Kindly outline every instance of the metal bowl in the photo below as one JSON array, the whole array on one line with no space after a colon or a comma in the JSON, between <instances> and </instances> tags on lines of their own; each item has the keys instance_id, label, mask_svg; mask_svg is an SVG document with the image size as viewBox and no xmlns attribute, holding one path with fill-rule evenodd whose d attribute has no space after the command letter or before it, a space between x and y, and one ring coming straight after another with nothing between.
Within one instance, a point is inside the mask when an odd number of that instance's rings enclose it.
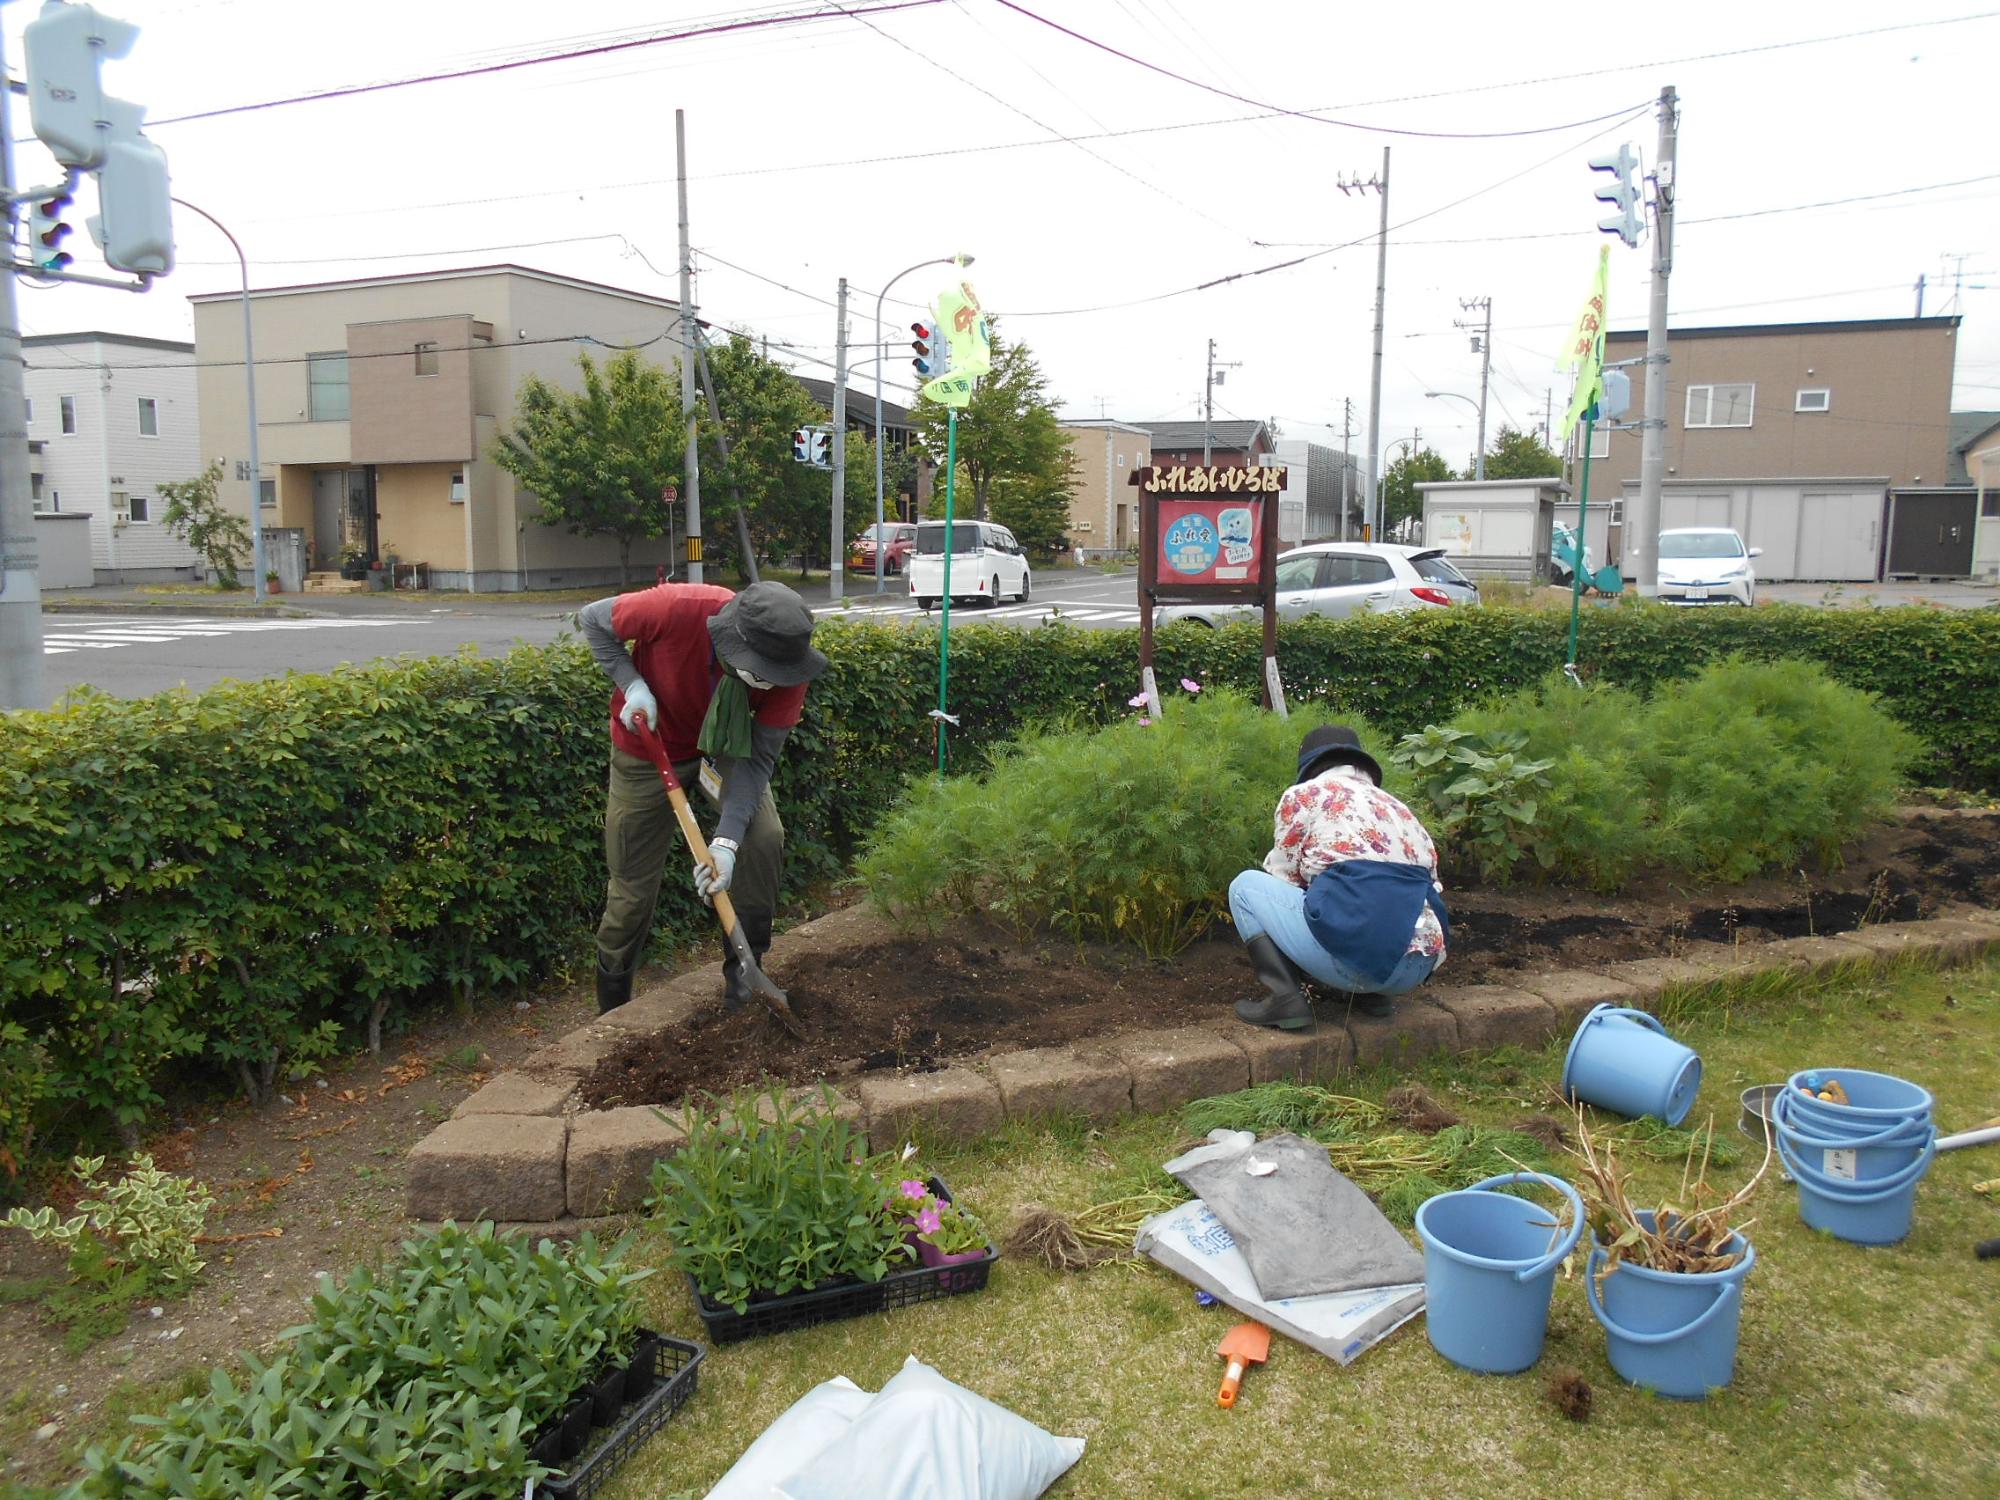
<instances>
[{"instance_id":1,"label":"metal bowl","mask_svg":"<svg viewBox=\"0 0 2000 1500\"><path fill-rule=\"evenodd\" d=\"M1772 1103L1784 1090L1784 1084L1755 1085L1740 1094L1741 1110L1738 1129L1760 1143L1774 1127L1771 1118Z\"/></svg>"}]
</instances>

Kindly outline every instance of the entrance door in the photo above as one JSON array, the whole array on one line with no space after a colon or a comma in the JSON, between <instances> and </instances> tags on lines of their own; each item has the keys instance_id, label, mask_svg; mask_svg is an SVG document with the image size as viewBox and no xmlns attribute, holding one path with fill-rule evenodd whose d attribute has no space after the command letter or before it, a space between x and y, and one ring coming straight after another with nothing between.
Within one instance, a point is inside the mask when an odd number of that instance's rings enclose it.
<instances>
[{"instance_id":1,"label":"entrance door","mask_svg":"<svg viewBox=\"0 0 2000 1500\"><path fill-rule=\"evenodd\" d=\"M358 468L344 471L346 483L346 502L343 531L347 545L360 547L372 563L378 554L373 495L373 472L371 468Z\"/></svg>"},{"instance_id":2,"label":"entrance door","mask_svg":"<svg viewBox=\"0 0 2000 1500\"><path fill-rule=\"evenodd\" d=\"M1975 494L1893 494L1888 573L1901 575L1969 577L1972 570L1973 536L1977 499Z\"/></svg>"},{"instance_id":3,"label":"entrance door","mask_svg":"<svg viewBox=\"0 0 2000 1500\"><path fill-rule=\"evenodd\" d=\"M343 522L346 505L346 484L344 470L321 470L313 474L313 568L331 572L339 567L343 545Z\"/></svg>"}]
</instances>

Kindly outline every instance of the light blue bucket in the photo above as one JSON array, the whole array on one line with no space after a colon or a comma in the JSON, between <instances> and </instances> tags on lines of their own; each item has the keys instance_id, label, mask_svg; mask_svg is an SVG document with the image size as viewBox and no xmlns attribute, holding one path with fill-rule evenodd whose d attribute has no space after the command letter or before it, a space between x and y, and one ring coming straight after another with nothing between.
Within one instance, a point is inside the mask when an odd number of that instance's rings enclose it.
<instances>
[{"instance_id":1,"label":"light blue bucket","mask_svg":"<svg viewBox=\"0 0 2000 1500\"><path fill-rule=\"evenodd\" d=\"M1800 1214L1806 1224L1853 1243L1878 1246L1894 1244L1906 1237L1912 1224L1915 1192L1935 1154L1934 1126L1919 1155L1897 1176L1866 1181L1851 1181L1824 1171L1822 1162L1808 1161L1791 1145L1788 1133L1781 1129L1777 1136L1778 1153L1798 1185Z\"/></svg>"},{"instance_id":2,"label":"light blue bucket","mask_svg":"<svg viewBox=\"0 0 2000 1500\"><path fill-rule=\"evenodd\" d=\"M1414 1220L1425 1250L1426 1320L1430 1343L1446 1359L1476 1373L1507 1374L1530 1368L1541 1356L1556 1269L1577 1243L1584 1224L1584 1207L1574 1188L1560 1179L1531 1171L1495 1176L1466 1189L1434 1196L1421 1205ZM1567 1198L1569 1223L1560 1229L1545 1206L1492 1189L1531 1181L1556 1189Z\"/></svg>"},{"instance_id":3,"label":"light blue bucket","mask_svg":"<svg viewBox=\"0 0 2000 1500\"><path fill-rule=\"evenodd\" d=\"M1667 1035L1658 1020L1637 1009L1599 1004L1584 1018L1571 1042L1565 1062L1561 1085L1563 1095L1630 1117L1655 1115L1671 1126L1679 1125L1691 1108L1701 1083L1702 1067L1699 1055Z\"/></svg>"},{"instance_id":4,"label":"light blue bucket","mask_svg":"<svg viewBox=\"0 0 2000 1500\"><path fill-rule=\"evenodd\" d=\"M1630 1383L1676 1399L1699 1399L1731 1382L1738 1341L1743 1282L1755 1263L1755 1251L1741 1234L1733 1235L1729 1246L1743 1255L1729 1270L1701 1273L1662 1272L1623 1261L1599 1283L1599 1274L1609 1258L1594 1236L1584 1283L1592 1311L1606 1331L1608 1359L1616 1372ZM1637 1216L1650 1226L1654 1215L1641 1210Z\"/></svg>"},{"instance_id":5,"label":"light blue bucket","mask_svg":"<svg viewBox=\"0 0 2000 1500\"><path fill-rule=\"evenodd\" d=\"M1899 1177L1922 1154L1935 1136L1935 1127L1924 1117L1880 1127L1868 1133L1824 1133L1816 1123L1805 1122L1794 1100L1804 1098L1795 1091L1780 1094L1773 1104L1772 1121L1784 1143L1803 1159L1818 1162L1825 1176L1864 1184Z\"/></svg>"},{"instance_id":6,"label":"light blue bucket","mask_svg":"<svg viewBox=\"0 0 2000 1500\"><path fill-rule=\"evenodd\" d=\"M1934 1105L1933 1096L1919 1085L1891 1075L1856 1069L1839 1068L1807 1070L1795 1074L1787 1081L1783 1095L1791 1101L1799 1124L1822 1135L1867 1134L1914 1118L1928 1125ZM1829 1080L1837 1080L1848 1095L1850 1104L1842 1105L1818 1099L1800 1089L1810 1079L1822 1086Z\"/></svg>"}]
</instances>

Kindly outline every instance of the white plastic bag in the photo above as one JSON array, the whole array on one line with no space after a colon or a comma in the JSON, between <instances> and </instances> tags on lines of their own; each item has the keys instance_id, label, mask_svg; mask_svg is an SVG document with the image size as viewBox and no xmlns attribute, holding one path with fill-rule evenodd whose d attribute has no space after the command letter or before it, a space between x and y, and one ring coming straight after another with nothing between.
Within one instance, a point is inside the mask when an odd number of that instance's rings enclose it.
<instances>
[{"instance_id":1,"label":"white plastic bag","mask_svg":"<svg viewBox=\"0 0 2000 1500\"><path fill-rule=\"evenodd\" d=\"M785 1500L1034 1500L1082 1456L1084 1439L1054 1436L1006 1409L954 1383L912 1356L838 1438L778 1485Z\"/></svg>"},{"instance_id":2,"label":"white plastic bag","mask_svg":"<svg viewBox=\"0 0 2000 1500\"><path fill-rule=\"evenodd\" d=\"M840 1438L874 1398L842 1375L822 1383L797 1400L762 1433L709 1493L706 1500L783 1500L778 1485Z\"/></svg>"}]
</instances>

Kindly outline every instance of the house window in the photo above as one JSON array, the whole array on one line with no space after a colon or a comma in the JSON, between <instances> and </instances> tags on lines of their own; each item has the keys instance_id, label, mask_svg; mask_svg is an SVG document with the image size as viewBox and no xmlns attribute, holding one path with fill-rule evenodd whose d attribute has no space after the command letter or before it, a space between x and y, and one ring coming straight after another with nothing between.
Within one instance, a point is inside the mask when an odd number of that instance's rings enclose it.
<instances>
[{"instance_id":1,"label":"house window","mask_svg":"<svg viewBox=\"0 0 2000 1500\"><path fill-rule=\"evenodd\" d=\"M1830 409L1830 388L1798 389L1796 396L1795 411L1800 413L1825 412Z\"/></svg>"},{"instance_id":2,"label":"house window","mask_svg":"<svg viewBox=\"0 0 2000 1500\"><path fill-rule=\"evenodd\" d=\"M313 353L307 355L309 386L308 419L314 421L346 421L350 416L348 358L344 352Z\"/></svg>"},{"instance_id":3,"label":"house window","mask_svg":"<svg viewBox=\"0 0 2000 1500\"><path fill-rule=\"evenodd\" d=\"M1608 423L1600 423L1593 427L1589 456L1594 461L1608 460L1610 456L1610 443L1611 429Z\"/></svg>"},{"instance_id":4,"label":"house window","mask_svg":"<svg viewBox=\"0 0 2000 1500\"><path fill-rule=\"evenodd\" d=\"M260 479L259 484L260 507L266 509L276 508L277 500L275 479Z\"/></svg>"},{"instance_id":5,"label":"house window","mask_svg":"<svg viewBox=\"0 0 2000 1500\"><path fill-rule=\"evenodd\" d=\"M130 520L137 525L149 522L149 499L141 496L130 496L126 502Z\"/></svg>"},{"instance_id":6,"label":"house window","mask_svg":"<svg viewBox=\"0 0 2000 1500\"><path fill-rule=\"evenodd\" d=\"M44 492L44 475L37 473L31 473L30 478L32 509L38 513L44 511L47 507Z\"/></svg>"},{"instance_id":7,"label":"house window","mask_svg":"<svg viewBox=\"0 0 2000 1500\"><path fill-rule=\"evenodd\" d=\"M74 435L77 431L77 420L74 396L61 396L60 400L61 430L64 435Z\"/></svg>"},{"instance_id":8,"label":"house window","mask_svg":"<svg viewBox=\"0 0 2000 1500\"><path fill-rule=\"evenodd\" d=\"M155 398L138 398L138 431L141 436L158 437L157 402Z\"/></svg>"},{"instance_id":9,"label":"house window","mask_svg":"<svg viewBox=\"0 0 2000 1500\"><path fill-rule=\"evenodd\" d=\"M420 342L415 345L415 374L420 377L435 376L439 374L438 361L438 346L436 342Z\"/></svg>"},{"instance_id":10,"label":"house window","mask_svg":"<svg viewBox=\"0 0 2000 1500\"><path fill-rule=\"evenodd\" d=\"M461 471L452 473L449 491L449 501L453 504L461 504L465 502L467 497L465 474Z\"/></svg>"},{"instance_id":11,"label":"house window","mask_svg":"<svg viewBox=\"0 0 2000 1500\"><path fill-rule=\"evenodd\" d=\"M2000 490L1988 490L1983 496L1981 513L1984 518L2000 517Z\"/></svg>"},{"instance_id":12,"label":"house window","mask_svg":"<svg viewBox=\"0 0 2000 1500\"><path fill-rule=\"evenodd\" d=\"M1754 402L1754 385L1750 383L1694 385L1688 388L1685 421L1686 428L1746 428L1751 426Z\"/></svg>"}]
</instances>

